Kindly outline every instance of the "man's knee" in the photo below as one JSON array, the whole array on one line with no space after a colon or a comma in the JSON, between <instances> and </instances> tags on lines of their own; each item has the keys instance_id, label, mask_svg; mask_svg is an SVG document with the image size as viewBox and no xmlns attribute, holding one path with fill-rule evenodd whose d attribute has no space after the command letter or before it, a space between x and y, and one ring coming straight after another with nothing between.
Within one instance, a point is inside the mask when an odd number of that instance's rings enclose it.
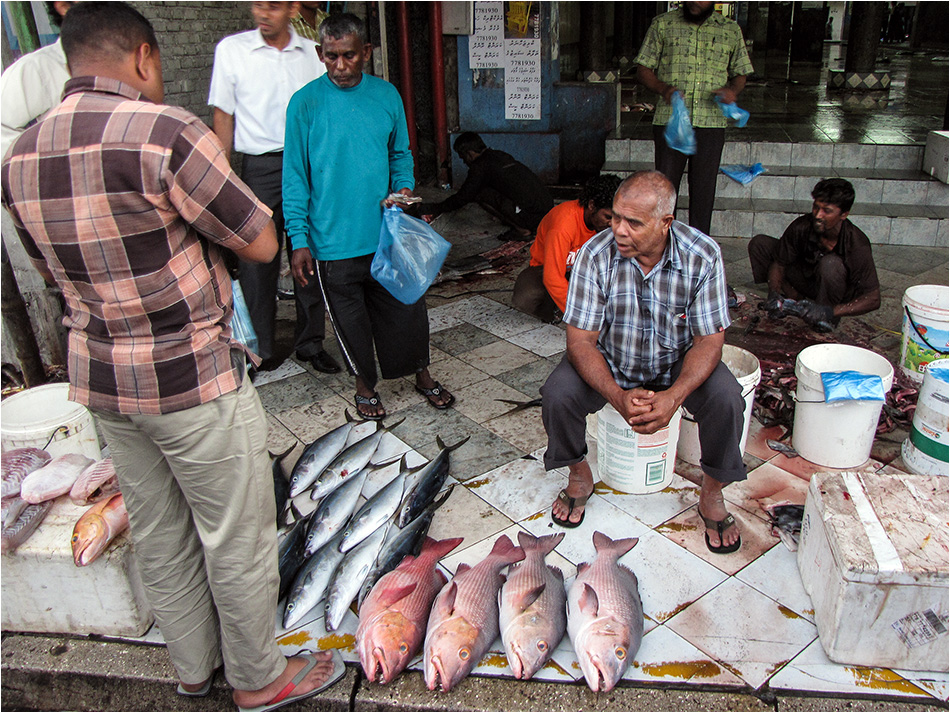
<instances>
[{"instance_id":1,"label":"man's knee","mask_svg":"<svg viewBox=\"0 0 950 713\"><path fill-rule=\"evenodd\" d=\"M819 277L822 282L828 282L832 284L844 284L847 276L847 269L843 261L840 256L834 253L828 253L822 257L819 262L818 271Z\"/></svg>"},{"instance_id":2,"label":"man's knee","mask_svg":"<svg viewBox=\"0 0 950 713\"><path fill-rule=\"evenodd\" d=\"M767 281L769 269L774 261L779 245L779 240L768 235L758 234L751 239L748 248L748 252L753 274L754 283L759 283Z\"/></svg>"}]
</instances>

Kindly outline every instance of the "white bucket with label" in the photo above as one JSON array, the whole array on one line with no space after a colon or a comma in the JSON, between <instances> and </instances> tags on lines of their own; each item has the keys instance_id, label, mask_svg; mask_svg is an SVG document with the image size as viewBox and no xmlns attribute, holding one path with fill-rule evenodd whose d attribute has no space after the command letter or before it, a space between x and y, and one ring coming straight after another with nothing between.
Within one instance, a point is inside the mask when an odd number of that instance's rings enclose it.
<instances>
[{"instance_id":1,"label":"white bucket with label","mask_svg":"<svg viewBox=\"0 0 950 713\"><path fill-rule=\"evenodd\" d=\"M740 441L740 453L744 453L750 425L755 391L761 377L760 361L750 352L735 346L726 344L722 351L722 360L739 383L742 389L742 396L745 402L743 418L743 429ZM689 412L684 410L677 447L677 456L692 465L700 465L701 453L697 423Z\"/></svg>"},{"instance_id":2,"label":"white bucket with label","mask_svg":"<svg viewBox=\"0 0 950 713\"><path fill-rule=\"evenodd\" d=\"M31 388L9 397L0 404L0 440L3 450L25 447L33 447L46 450L53 457L73 453L81 454L96 460L101 458L98 435L91 413L82 405L68 400L69 385L65 383L55 383Z\"/></svg>"},{"instance_id":3,"label":"white bucket with label","mask_svg":"<svg viewBox=\"0 0 950 713\"><path fill-rule=\"evenodd\" d=\"M950 465L950 417L948 413L948 402L950 402L950 358L929 362L925 372L923 384L919 393L910 436L902 444L902 459L912 472L922 475L940 475L947 476Z\"/></svg>"},{"instance_id":4,"label":"white bucket with label","mask_svg":"<svg viewBox=\"0 0 950 713\"><path fill-rule=\"evenodd\" d=\"M634 432L615 409L608 403L598 414L597 466L601 481L615 490L632 494L646 494L663 490L672 482L675 459L675 445L678 438L681 415L681 410L677 409L667 427L649 435L645 435Z\"/></svg>"},{"instance_id":5,"label":"white bucket with label","mask_svg":"<svg viewBox=\"0 0 950 713\"><path fill-rule=\"evenodd\" d=\"M792 444L801 457L818 465L836 468L854 468L868 461L883 402L854 400L825 403L824 388L821 377L822 372L853 371L881 376L885 395L890 390L893 380L893 367L885 358L871 351L854 346L837 344L818 344L806 348L798 354L795 370L798 381L792 438Z\"/></svg>"},{"instance_id":6,"label":"white bucket with label","mask_svg":"<svg viewBox=\"0 0 950 713\"><path fill-rule=\"evenodd\" d=\"M900 368L910 379L919 384L923 381L926 366L929 362L947 357L950 343L950 287L934 285L917 285L909 288L904 293L902 303L903 307L902 338Z\"/></svg>"}]
</instances>

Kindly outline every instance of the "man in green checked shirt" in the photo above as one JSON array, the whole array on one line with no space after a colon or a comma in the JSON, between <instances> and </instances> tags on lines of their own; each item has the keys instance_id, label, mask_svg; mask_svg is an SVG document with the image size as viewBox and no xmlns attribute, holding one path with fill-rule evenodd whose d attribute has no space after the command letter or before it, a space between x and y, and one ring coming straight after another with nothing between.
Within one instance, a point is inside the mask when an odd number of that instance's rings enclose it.
<instances>
[{"instance_id":1,"label":"man in green checked shirt","mask_svg":"<svg viewBox=\"0 0 950 713\"><path fill-rule=\"evenodd\" d=\"M716 182L725 135L726 120L714 99L717 94L724 103L732 103L745 86L746 75L753 71L741 31L737 23L714 12L714 2L684 2L681 7L656 17L648 30L636 61L639 82L665 99L665 103L657 106L654 119L655 167L678 188L688 159L689 163L689 225L708 235L715 197ZM670 100L676 90L683 94L695 130L697 151L691 158L668 147L663 136L664 127L671 115Z\"/></svg>"}]
</instances>

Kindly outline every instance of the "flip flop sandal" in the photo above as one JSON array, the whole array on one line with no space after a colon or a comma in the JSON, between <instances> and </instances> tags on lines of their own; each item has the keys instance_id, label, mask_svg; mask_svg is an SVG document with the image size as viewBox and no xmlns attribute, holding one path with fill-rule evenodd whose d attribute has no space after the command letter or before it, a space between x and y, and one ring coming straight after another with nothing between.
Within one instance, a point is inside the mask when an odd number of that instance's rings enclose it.
<instances>
[{"instance_id":1,"label":"flip flop sandal","mask_svg":"<svg viewBox=\"0 0 950 713\"><path fill-rule=\"evenodd\" d=\"M182 683L179 682L177 689L177 694L184 697L195 698L202 698L207 696L210 692L212 684L214 678L214 674L211 675L200 689L193 691L189 691L183 687Z\"/></svg>"},{"instance_id":2,"label":"flip flop sandal","mask_svg":"<svg viewBox=\"0 0 950 713\"><path fill-rule=\"evenodd\" d=\"M333 670L327 680L320 686L310 691L296 696L290 695L296 687L319 662L313 654L308 652L302 652L293 656L306 659L307 663L289 683L269 702L260 706L245 708L239 707L240 711L250 712L271 711L294 702L314 696L335 683L345 674L345 663L337 650L331 648L332 654Z\"/></svg>"},{"instance_id":3,"label":"flip flop sandal","mask_svg":"<svg viewBox=\"0 0 950 713\"><path fill-rule=\"evenodd\" d=\"M373 415L366 413L360 409L360 405L382 408L381 401L378 392L374 392L373 397L366 397L359 394L355 394L355 403L358 414L363 418L369 420L378 421L384 419L387 415L384 408L382 413Z\"/></svg>"},{"instance_id":4,"label":"flip flop sandal","mask_svg":"<svg viewBox=\"0 0 950 713\"><path fill-rule=\"evenodd\" d=\"M446 391L440 382L435 382L434 387L427 389L416 385L415 390L419 393L425 396L430 405L439 410L444 410L450 407L455 401L454 395ZM433 397L439 398L444 393L448 393L449 397L448 401L444 403L439 403L433 401Z\"/></svg>"},{"instance_id":5,"label":"flip flop sandal","mask_svg":"<svg viewBox=\"0 0 950 713\"><path fill-rule=\"evenodd\" d=\"M716 529L721 543L722 542L723 534L729 527L737 525L733 515L729 514L722 520L717 521L704 516L704 515L696 508L707 529ZM706 544L710 552L717 554L728 554L737 551L741 545L741 535L732 545L722 545L715 547L711 545L708 533L704 533Z\"/></svg>"},{"instance_id":6,"label":"flip flop sandal","mask_svg":"<svg viewBox=\"0 0 950 713\"><path fill-rule=\"evenodd\" d=\"M593 489L589 495L574 498L568 495L565 489L562 489L556 498L568 507L568 511L567 518L562 519L557 517L552 510L551 518L554 523L567 528L575 528L582 524L586 513L586 505L590 497L593 493ZM579 506L585 507L579 521L574 522L569 519L575 507Z\"/></svg>"}]
</instances>

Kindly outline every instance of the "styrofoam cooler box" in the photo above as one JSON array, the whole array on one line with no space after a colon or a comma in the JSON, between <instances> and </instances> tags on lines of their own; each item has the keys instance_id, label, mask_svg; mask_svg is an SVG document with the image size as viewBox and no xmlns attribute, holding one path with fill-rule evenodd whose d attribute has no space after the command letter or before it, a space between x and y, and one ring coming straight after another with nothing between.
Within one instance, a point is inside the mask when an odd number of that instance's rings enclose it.
<instances>
[{"instance_id":1,"label":"styrofoam cooler box","mask_svg":"<svg viewBox=\"0 0 950 713\"><path fill-rule=\"evenodd\" d=\"M820 641L828 657L835 662L855 665L929 671L948 670L948 478L938 476L878 474L841 472L817 474L811 478L804 513L797 563L806 592L811 596Z\"/></svg>"},{"instance_id":2,"label":"styrofoam cooler box","mask_svg":"<svg viewBox=\"0 0 950 713\"><path fill-rule=\"evenodd\" d=\"M922 171L943 182L948 184L948 154L950 150L948 146L948 139L950 139L950 132L944 131L931 131L928 135L923 160Z\"/></svg>"},{"instance_id":3,"label":"styrofoam cooler box","mask_svg":"<svg viewBox=\"0 0 950 713\"><path fill-rule=\"evenodd\" d=\"M45 519L29 539L13 553L2 556L2 611L0 617L4 631L142 636L154 622L132 551L132 544L127 531L117 537L95 561L84 567L77 567L72 559L71 540L74 524L88 508L74 506L65 495L55 501Z\"/></svg>"}]
</instances>

